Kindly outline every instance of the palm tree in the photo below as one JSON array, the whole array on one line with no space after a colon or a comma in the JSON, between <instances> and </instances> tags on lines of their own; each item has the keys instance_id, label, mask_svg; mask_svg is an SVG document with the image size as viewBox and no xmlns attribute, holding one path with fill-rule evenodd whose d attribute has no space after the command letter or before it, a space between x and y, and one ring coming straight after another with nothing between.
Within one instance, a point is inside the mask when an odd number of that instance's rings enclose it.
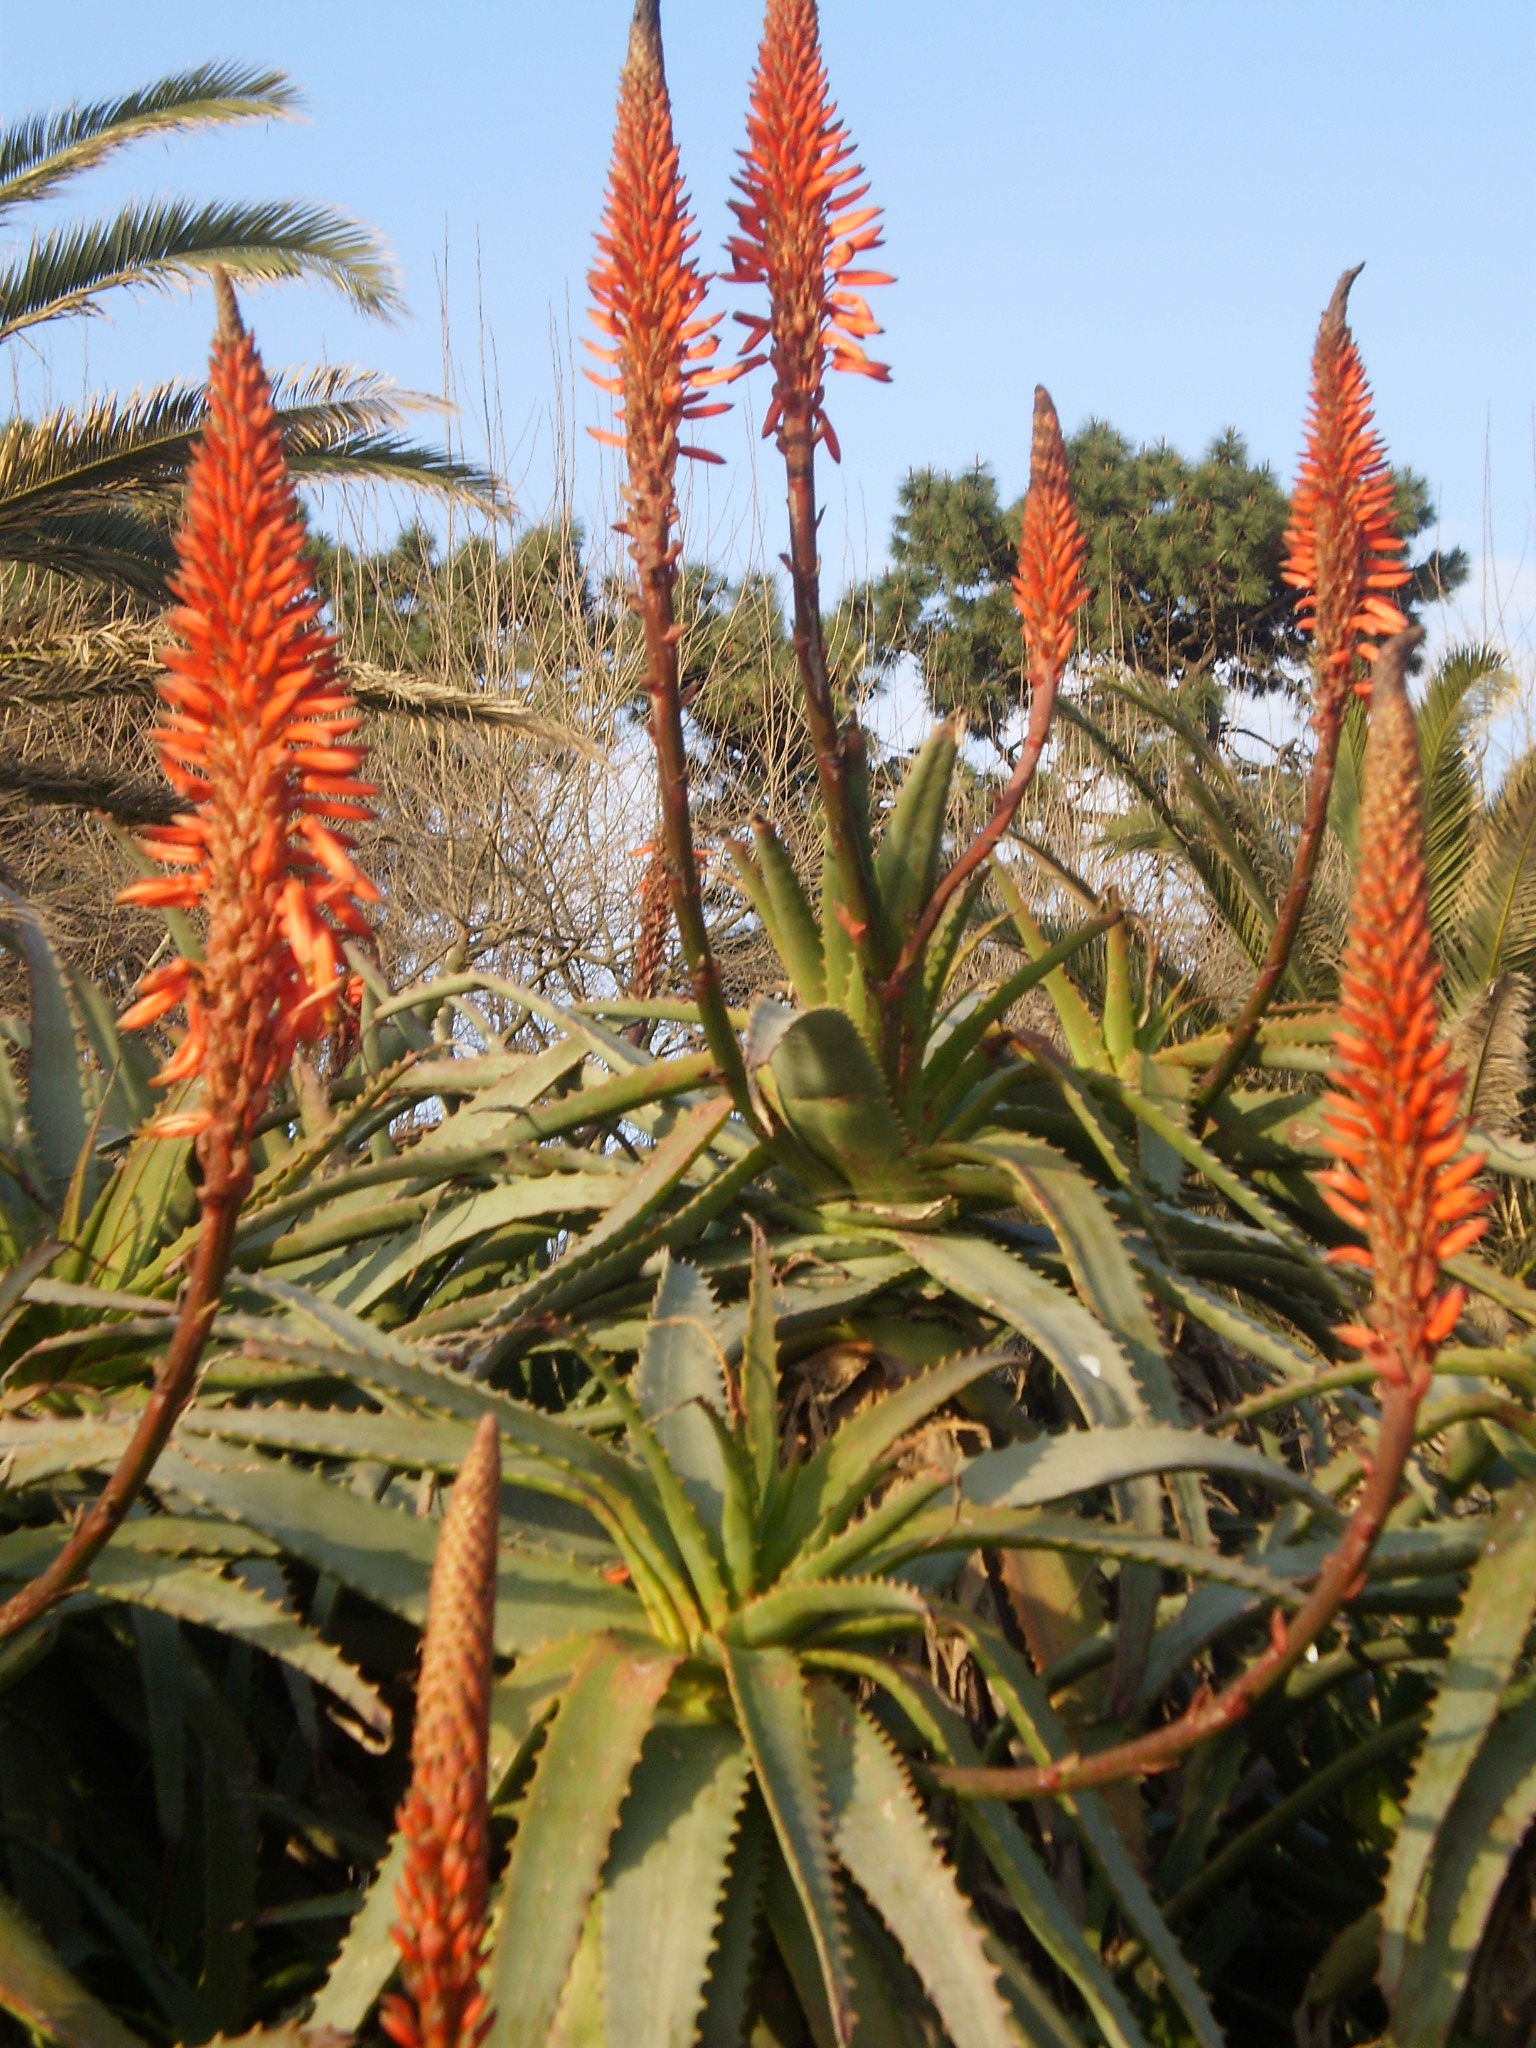
<instances>
[{"instance_id":1,"label":"palm tree","mask_svg":"<svg viewBox=\"0 0 1536 2048\"><path fill-rule=\"evenodd\" d=\"M402 305L389 259L374 233L331 208L297 202L132 201L112 217L41 229L0 270L0 347L52 321L97 313L108 295L184 284L222 265L237 281L310 280L330 285L366 313L388 316ZM20 565L158 597L170 562L168 518L201 417L202 396L196 387L166 383L125 397L103 393L76 409L59 408L36 420L14 418L0 426L0 564ZM294 113L299 97L282 73L220 63L175 74L114 100L71 106L0 131L0 231L22 207L55 196L61 185L142 138ZM277 396L294 471L318 479L372 478L485 500L491 487L483 473L399 436L403 397L377 374L328 367L278 380Z\"/></svg>"},{"instance_id":2,"label":"palm tree","mask_svg":"<svg viewBox=\"0 0 1536 2048\"><path fill-rule=\"evenodd\" d=\"M1515 685L1503 655L1484 645L1450 649L1428 674L1417 710L1424 774L1431 927L1444 972L1441 999L1459 1063L1467 1068L1469 1109L1479 1125L1505 1134L1521 1130L1536 1069L1536 748L1517 758L1496 782L1485 773L1481 736ZM1104 801L1102 851L1171 862L1190 889L1184 929L1225 938L1216 953L1229 975L1249 973L1264 955L1290 856L1304 775L1293 747L1264 764L1211 735L1174 692L1141 677L1104 675L1095 709L1068 706L1068 721L1125 795ZM1329 1006L1336 1000L1340 940L1358 860L1358 818L1365 739L1364 707L1356 704L1345 726L1331 799L1328 845L1281 992L1295 1004ZM1232 1001L1232 989L1211 984L1198 960L1168 960L1166 971L1182 974L1192 1020L1213 1025Z\"/></svg>"}]
</instances>

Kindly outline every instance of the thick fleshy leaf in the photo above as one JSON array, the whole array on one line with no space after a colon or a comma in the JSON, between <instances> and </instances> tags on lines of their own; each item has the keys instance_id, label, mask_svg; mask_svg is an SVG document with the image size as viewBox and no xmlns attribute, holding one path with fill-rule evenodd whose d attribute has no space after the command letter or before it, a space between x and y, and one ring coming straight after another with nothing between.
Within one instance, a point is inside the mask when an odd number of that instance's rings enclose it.
<instances>
[{"instance_id":1,"label":"thick fleshy leaf","mask_svg":"<svg viewBox=\"0 0 1536 2048\"><path fill-rule=\"evenodd\" d=\"M979 1844L1009 1900L1048 1959L1084 1999L1103 2038L1113 2048L1149 2048L1122 1993L1053 1882L1040 1857L1010 1808L997 1801L966 1801L963 1822ZM972 1763L979 1758L963 1718L936 1687L890 1659L838 1652L835 1661L888 1695L936 1754L947 1761ZM1042 2043L1071 2040L1071 2030L1042 1987L1015 1971L1013 2007L1027 2006L1033 2015L1032 2035Z\"/></svg>"},{"instance_id":2,"label":"thick fleshy leaf","mask_svg":"<svg viewBox=\"0 0 1536 2048\"><path fill-rule=\"evenodd\" d=\"M1225 2037L1177 1939L1153 1897L1101 1793L1089 1791L1061 1799L1079 1835L1102 1874L1127 1925L1134 1930L1164 1978L1200 2048L1226 2048ZM951 1609L952 1616L981 1662L1001 1708L1040 1762L1054 1761L1071 1753L1074 1745L1051 1707L1045 1687L999 1631Z\"/></svg>"},{"instance_id":3,"label":"thick fleshy leaf","mask_svg":"<svg viewBox=\"0 0 1536 2048\"><path fill-rule=\"evenodd\" d=\"M1455 1801L1437 1827L1434 1860L1428 1877L1422 1926L1409 1944L1392 2010L1394 2048L1440 2048L1448 2040L1498 1892L1536 1816L1536 1699L1529 1699L1496 1722L1487 1735Z\"/></svg>"},{"instance_id":4,"label":"thick fleshy leaf","mask_svg":"<svg viewBox=\"0 0 1536 2048\"><path fill-rule=\"evenodd\" d=\"M1146 1415L1138 1379L1127 1352L1103 1322L1073 1296L992 1240L960 1232L924 1233L888 1233L923 1271L946 1287L1007 1323L1043 1352L1062 1375L1087 1420L1115 1427Z\"/></svg>"},{"instance_id":5,"label":"thick fleshy leaf","mask_svg":"<svg viewBox=\"0 0 1536 2048\"><path fill-rule=\"evenodd\" d=\"M841 1009L822 1007L798 1013L784 1028L756 1077L773 1109L795 1139L827 1170L830 1181L844 1183L860 1198L876 1202L901 1201L921 1192L920 1181L907 1159L907 1139L878 1068L849 1016Z\"/></svg>"},{"instance_id":6,"label":"thick fleshy leaf","mask_svg":"<svg viewBox=\"0 0 1536 2048\"><path fill-rule=\"evenodd\" d=\"M602 1950L609 2048L681 2048L695 2037L748 1776L747 1756L737 1730L714 1722L652 1728L646 1738L620 1818L602 1885Z\"/></svg>"},{"instance_id":7,"label":"thick fleshy leaf","mask_svg":"<svg viewBox=\"0 0 1536 2048\"><path fill-rule=\"evenodd\" d=\"M709 1287L696 1270L682 1261L666 1260L633 1378L633 1395L701 1519L717 1541L721 1539L727 1476L721 1445L704 1411L710 1409L723 1420L730 1411L717 1306Z\"/></svg>"},{"instance_id":8,"label":"thick fleshy leaf","mask_svg":"<svg viewBox=\"0 0 1536 2048\"><path fill-rule=\"evenodd\" d=\"M98 1105L91 1084L91 1070L81 1056L78 1020L65 967L33 906L0 887L0 940L14 948L26 961L30 994L30 1035L26 1108L27 1122L51 1202L59 1210L85 1152Z\"/></svg>"},{"instance_id":9,"label":"thick fleshy leaf","mask_svg":"<svg viewBox=\"0 0 1536 2048\"><path fill-rule=\"evenodd\" d=\"M1310 1482L1280 1462L1246 1446L1212 1437L1194 1429L1153 1426L1068 1432L982 1453L964 1467L959 1488L966 1499L982 1506L1035 1507L1062 1500L1079 1493L1144 1474L1183 1471L1228 1473L1262 1482L1283 1495L1293 1495L1325 1509L1331 1506Z\"/></svg>"},{"instance_id":10,"label":"thick fleshy leaf","mask_svg":"<svg viewBox=\"0 0 1536 2048\"><path fill-rule=\"evenodd\" d=\"M1438 1860L1438 1835L1497 1715L1501 1694L1510 1680L1536 1614L1536 1487L1526 1482L1507 1496L1488 1534L1487 1547L1471 1575L1450 1643L1424 1740L1404 1801L1382 1904L1381 1985L1390 2002L1398 1996L1411 1951L1423 1934L1424 1886L1433 1861Z\"/></svg>"},{"instance_id":11,"label":"thick fleshy leaf","mask_svg":"<svg viewBox=\"0 0 1536 2048\"><path fill-rule=\"evenodd\" d=\"M907 769L875 855L874 872L880 903L893 937L903 937L931 896L943 850L943 836L951 782L958 751L958 735L955 723L946 720L934 726Z\"/></svg>"},{"instance_id":12,"label":"thick fleshy leaf","mask_svg":"<svg viewBox=\"0 0 1536 2048\"><path fill-rule=\"evenodd\" d=\"M891 1931L941 2017L955 2048L1017 2048L1018 2037L985 1950L981 1928L939 1851L905 1771L883 1735L828 1679L812 1680L810 1699L815 1753L823 1781L838 1856Z\"/></svg>"},{"instance_id":13,"label":"thick fleshy leaf","mask_svg":"<svg viewBox=\"0 0 1536 2048\"><path fill-rule=\"evenodd\" d=\"M806 1678L794 1656L785 1649L769 1648L750 1650L722 1646L722 1655L739 1724L748 1746L754 1771L813 1943L835 2038L841 2044L851 2037L855 2007L842 1900L834 1865L829 1816L812 1743Z\"/></svg>"},{"instance_id":14,"label":"thick fleshy leaf","mask_svg":"<svg viewBox=\"0 0 1536 2048\"><path fill-rule=\"evenodd\" d=\"M438 1524L376 1503L357 1492L290 1464L239 1456L205 1437L197 1442L195 1458L173 1447L163 1455L155 1471L156 1485L250 1525L317 1570L326 1572L360 1595L420 1626L423 1622ZM522 1548L502 1559L498 1574L495 1642L504 1656L530 1650L580 1628L624 1627L640 1619L633 1594L570 1560Z\"/></svg>"},{"instance_id":15,"label":"thick fleshy leaf","mask_svg":"<svg viewBox=\"0 0 1536 2048\"><path fill-rule=\"evenodd\" d=\"M637 1763L678 1660L614 1637L597 1636L591 1643L562 1698L524 1803L502 1892L502 1926L486 1984L494 2019L493 2048L545 2048Z\"/></svg>"},{"instance_id":16,"label":"thick fleshy leaf","mask_svg":"<svg viewBox=\"0 0 1536 2048\"><path fill-rule=\"evenodd\" d=\"M60 2044L60 2048L146 2048L144 2043L80 1985L7 1897L0 1893L0 2006L36 2036Z\"/></svg>"}]
</instances>

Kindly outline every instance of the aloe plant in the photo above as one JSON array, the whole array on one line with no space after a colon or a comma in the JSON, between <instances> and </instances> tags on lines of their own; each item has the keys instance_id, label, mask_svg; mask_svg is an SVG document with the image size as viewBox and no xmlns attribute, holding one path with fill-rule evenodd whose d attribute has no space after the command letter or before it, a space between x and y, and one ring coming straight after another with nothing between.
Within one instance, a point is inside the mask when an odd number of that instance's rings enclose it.
<instances>
[{"instance_id":1,"label":"aloe plant","mask_svg":"<svg viewBox=\"0 0 1536 2048\"><path fill-rule=\"evenodd\" d=\"M449 975L391 992L371 965L346 830L370 795L297 575L230 657L248 688L214 735L223 674L199 669L231 593L200 519L249 519L234 483L196 496L167 762L193 813L150 843L188 874L134 885L172 915L175 952L125 1021L159 1028L185 1003L158 1136L144 1130L146 1065L21 905L6 920L31 972L31 1016L9 1026L0 1202L14 1267L0 1287L2 1583L21 1626L0 1662L0 1796L12 1834L61 1813L66 1911L34 1863L8 1856L21 1905L69 1955L17 1936L0 2003L63 2037L114 2007L147 2039L197 2038L255 2015L443 2044L653 2043L1216 2043L1334 2007L1446 2042L1529 1813L1527 1602L1499 1590L1499 1545L1524 1553L1532 1355L1535 1295L1479 1254L1481 1163L1437 1029L1434 923L1400 635L1377 660L1360 815L1370 841L1335 1018L1279 1010L1322 826L1269 895L1230 829L1206 867L1251 911L1255 983L1232 1021L1195 1015L1117 901L1064 930L998 858L1069 701L1082 560L1054 406L1039 392L1016 587L1027 652L1024 747L979 832L951 834L961 733L940 725L874 819L865 736L844 720L820 625L815 492L830 369L868 373L878 227L830 95L812 0L769 0L730 254L736 282L768 289L737 364L720 368L679 165L654 0L638 0L594 287L625 451L624 502L660 787L648 954L666 888L692 1000L642 990L572 1010L492 976ZM785 459L795 648L826 841L818 886L765 819L733 856L788 998L727 1005L699 876L676 634L682 438L764 354L775 378L767 425ZM1291 554L1319 650L1310 819L1347 814L1366 650L1388 626L1393 563L1363 375L1337 294L1320 335L1314 428ZM101 1731L152 1768L108 1800L100 1863L68 1795ZM1294 1927L1309 1827L1329 1817L1333 1926L1270 1939L1252 1900ZM412 1785L386 1852L400 1761L379 1761L425 1623ZM271 472L250 403L208 445ZM352 1912L339 1954L293 1930ZM978 983L975 954L1004 932L1013 957ZM626 1029L648 1017L681 1031L659 1054ZM29 1727L47 1732L50 1768L29 1782ZM470 1460L438 1543L436 1497ZM183 912L213 907L202 956ZM1413 1837L1380 1818L1402 1792Z\"/></svg>"}]
</instances>

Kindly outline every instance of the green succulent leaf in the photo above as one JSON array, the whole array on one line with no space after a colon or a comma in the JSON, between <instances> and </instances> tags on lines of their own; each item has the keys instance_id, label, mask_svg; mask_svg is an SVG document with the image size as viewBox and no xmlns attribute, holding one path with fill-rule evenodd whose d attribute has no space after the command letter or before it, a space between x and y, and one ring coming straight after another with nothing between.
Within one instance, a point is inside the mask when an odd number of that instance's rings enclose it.
<instances>
[{"instance_id":1,"label":"green succulent leaf","mask_svg":"<svg viewBox=\"0 0 1536 2048\"><path fill-rule=\"evenodd\" d=\"M785 1026L756 1077L782 1124L838 1184L845 1184L861 1199L877 1202L908 1200L922 1192L920 1180L907 1158L908 1142L881 1074L853 1022L842 1009L823 1007L800 1012Z\"/></svg>"},{"instance_id":2,"label":"green succulent leaf","mask_svg":"<svg viewBox=\"0 0 1536 2048\"><path fill-rule=\"evenodd\" d=\"M902 1764L866 1714L852 1706L831 1680L811 1681L810 1702L814 1747L824 1786L837 1855L895 1937L943 2021L955 2048L1017 2048L1018 2038L985 1948L981 1928L939 1851Z\"/></svg>"},{"instance_id":3,"label":"green succulent leaf","mask_svg":"<svg viewBox=\"0 0 1536 2048\"><path fill-rule=\"evenodd\" d=\"M722 1540L725 1499L729 1481L722 1447L705 1410L724 1420L729 1404L717 1306L708 1285L691 1265L668 1258L664 1267L633 1378L634 1398L700 1518L717 1542Z\"/></svg>"},{"instance_id":4,"label":"green succulent leaf","mask_svg":"<svg viewBox=\"0 0 1536 2048\"><path fill-rule=\"evenodd\" d=\"M739 1723L751 1757L754 1772L808 1929L835 2037L840 2046L851 2038L855 2009L843 1903L834 1864L829 1814L813 1748L807 1680L794 1655L782 1648L742 1649L723 1644L721 1653Z\"/></svg>"},{"instance_id":5,"label":"green succulent leaf","mask_svg":"<svg viewBox=\"0 0 1536 2048\"><path fill-rule=\"evenodd\" d=\"M620 1817L601 1890L602 1948L609 2048L672 2048L695 2037L749 1776L746 1751L736 1730L716 1723L653 1726L644 1743Z\"/></svg>"},{"instance_id":6,"label":"green succulent leaf","mask_svg":"<svg viewBox=\"0 0 1536 2048\"><path fill-rule=\"evenodd\" d=\"M1381 1987L1391 2002L1399 1997L1412 1953L1423 1938L1424 1893L1441 1852L1440 1832L1494 1724L1499 1704L1536 1617L1536 1488L1525 1482L1508 1494L1488 1533L1486 1547L1469 1580L1427 1726L1424 1743L1405 1798L1382 1903Z\"/></svg>"},{"instance_id":7,"label":"green succulent leaf","mask_svg":"<svg viewBox=\"0 0 1536 2048\"><path fill-rule=\"evenodd\" d=\"M1405 1956L1392 2009L1394 2042L1405 2048L1440 2048L1448 2040L1499 1889L1536 1816L1536 1699L1529 1699L1496 1722L1483 1741L1455 1801L1436 1827L1435 1856L1427 1881L1422 1922Z\"/></svg>"},{"instance_id":8,"label":"green succulent leaf","mask_svg":"<svg viewBox=\"0 0 1536 2048\"><path fill-rule=\"evenodd\" d=\"M503 1890L501 1929L488 1974L488 1997L497 2017L496 2048L546 2048L639 1759L678 1660L630 1639L594 1637L561 1700L523 1806Z\"/></svg>"},{"instance_id":9,"label":"green succulent leaf","mask_svg":"<svg viewBox=\"0 0 1536 2048\"><path fill-rule=\"evenodd\" d=\"M8 1898L0 1893L0 2006L37 2037L55 2042L62 2048L145 2048L145 2043L82 1987Z\"/></svg>"}]
</instances>

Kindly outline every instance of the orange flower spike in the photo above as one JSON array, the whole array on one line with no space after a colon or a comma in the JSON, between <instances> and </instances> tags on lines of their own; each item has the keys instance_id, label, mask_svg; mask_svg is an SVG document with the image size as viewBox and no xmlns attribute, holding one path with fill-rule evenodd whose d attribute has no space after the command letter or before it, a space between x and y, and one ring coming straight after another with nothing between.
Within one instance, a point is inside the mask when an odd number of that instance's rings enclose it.
<instances>
[{"instance_id":1,"label":"orange flower spike","mask_svg":"<svg viewBox=\"0 0 1536 2048\"><path fill-rule=\"evenodd\" d=\"M225 277L218 273L219 324L211 359L205 423L189 472L186 514L177 541L174 624L183 644L168 651L160 691L166 710L155 736L164 771L189 810L143 836L144 851L174 872L130 884L120 902L207 911L204 960L177 960L148 974L121 1025L139 1029L184 1003L189 1026L182 1045L157 1078L163 1086L202 1075L202 1106L155 1125L163 1134L200 1135L204 1174L238 1187L248 1174L250 1136L295 1048L321 1038L341 1004L337 941L370 935L361 905L378 901L378 890L356 870L343 822L369 817L372 787L357 779L363 751L349 740L360 718L333 668L333 642L320 624L299 510L286 466L269 383Z\"/></svg>"},{"instance_id":2,"label":"orange flower spike","mask_svg":"<svg viewBox=\"0 0 1536 2048\"><path fill-rule=\"evenodd\" d=\"M1422 1394L1435 1351L1451 1332L1466 1296L1463 1287L1441 1288L1441 1265L1483 1235L1487 1195L1473 1183L1485 1160L1464 1152L1463 1075L1451 1069L1435 994L1440 971L1433 957L1429 927L1419 740L1403 680L1407 656L1420 636L1407 632L1386 643L1376 663L1359 840L1370 852L1360 866L1343 969L1332 1090L1326 1099L1329 1147L1338 1163L1319 1177L1326 1201L1367 1242L1330 1255L1371 1272L1375 1287L1364 1325L1344 1325L1339 1336L1363 1351L1384 1381L1406 1382Z\"/></svg>"},{"instance_id":3,"label":"orange flower spike","mask_svg":"<svg viewBox=\"0 0 1536 2048\"><path fill-rule=\"evenodd\" d=\"M584 345L615 372L607 376L588 371L591 380L620 399L621 434L595 434L626 449L625 526L640 572L671 566L677 512L675 475L678 456L719 462L711 451L681 444L683 423L727 411L727 405L704 398L706 387L732 380L740 369L708 367L718 347L718 316L701 315L707 281L690 254L697 241L679 167L660 37L659 0L637 0L621 85L605 214L597 239L598 261L589 274L594 323L607 341Z\"/></svg>"},{"instance_id":4,"label":"orange flower spike","mask_svg":"<svg viewBox=\"0 0 1536 2048\"><path fill-rule=\"evenodd\" d=\"M1081 571L1086 547L1073 504L1066 455L1058 415L1046 389L1035 387L1030 482L1024 506L1014 592L1024 631L1032 684L1053 689L1070 658L1076 638L1075 615L1089 596Z\"/></svg>"},{"instance_id":5,"label":"orange flower spike","mask_svg":"<svg viewBox=\"0 0 1536 2048\"><path fill-rule=\"evenodd\" d=\"M1296 604L1302 627L1314 638L1321 683L1319 713L1336 713L1352 684L1362 696L1370 696L1370 677L1357 674L1356 657L1372 663L1380 636L1402 631L1409 622L1389 594L1409 581L1402 540L1394 530L1394 488L1385 448L1373 425L1371 395L1359 353L1346 320L1347 298L1358 268L1344 274L1323 317L1314 350L1306 447L1293 498L1283 579L1302 593Z\"/></svg>"},{"instance_id":6,"label":"orange flower spike","mask_svg":"<svg viewBox=\"0 0 1536 2048\"><path fill-rule=\"evenodd\" d=\"M880 209L857 204L869 191L830 93L820 46L817 0L769 0L747 118L749 143L736 184L743 197L731 203L740 230L728 243L732 283L768 285L769 312L735 316L747 329L742 351L748 368L764 360L757 352L766 340L776 380L762 433L778 433L782 449L785 425L803 420L836 461L840 452L823 403L827 367L887 381L890 369L868 357L862 342L881 331L863 293L893 280L887 273L864 267L864 259L881 244Z\"/></svg>"},{"instance_id":7,"label":"orange flower spike","mask_svg":"<svg viewBox=\"0 0 1536 2048\"><path fill-rule=\"evenodd\" d=\"M399 1951L405 1995L390 1995L380 2005L379 2023L398 2048L473 2048L486 2037L491 2017L478 1983L485 1950L488 1903L488 1753L500 1481L499 1435L492 1417L482 1418L453 1490L437 1543L423 1643L412 1751L412 1779L397 1819L407 1847L392 1936Z\"/></svg>"}]
</instances>

